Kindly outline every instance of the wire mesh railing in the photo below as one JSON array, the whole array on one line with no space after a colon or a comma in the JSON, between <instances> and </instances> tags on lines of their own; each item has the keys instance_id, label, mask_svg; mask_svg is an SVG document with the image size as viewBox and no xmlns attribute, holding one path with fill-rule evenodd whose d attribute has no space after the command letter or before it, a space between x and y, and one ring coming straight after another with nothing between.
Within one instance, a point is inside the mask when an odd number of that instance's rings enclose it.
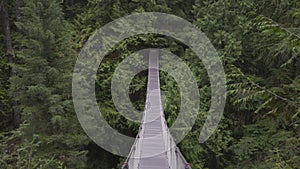
<instances>
[{"instance_id":1,"label":"wire mesh railing","mask_svg":"<svg viewBox=\"0 0 300 169\"><path fill-rule=\"evenodd\" d=\"M143 139L143 134L144 130L143 123L142 124L139 128L138 134L136 136L135 142L133 144L133 146L132 146L128 156L127 157L121 168L122 169L138 169L139 167L139 162L141 155L142 148L141 150L141 148Z\"/></svg>"},{"instance_id":2,"label":"wire mesh railing","mask_svg":"<svg viewBox=\"0 0 300 169\"><path fill-rule=\"evenodd\" d=\"M162 123L164 127L163 128L165 134L164 138L165 146L165 152L167 153L168 161L170 169L192 169L191 166L186 160L183 155L180 151L176 144L176 143L173 138L166 123L165 118L163 118L164 120L164 122Z\"/></svg>"},{"instance_id":3,"label":"wire mesh railing","mask_svg":"<svg viewBox=\"0 0 300 169\"><path fill-rule=\"evenodd\" d=\"M156 52L150 51L149 64L148 78L147 91L147 95L144 114L140 128L135 141L126 160L121 168L122 169L144 169L140 165L141 160L142 156L141 156L143 149L143 142L146 125L149 120L147 122L147 113L151 113L146 106L149 101L150 95L151 90L158 89L158 93L157 97L158 103L157 102L159 109L154 111L159 114L162 133L162 136L157 138L163 139L163 144L160 146L163 148L168 165L169 169L191 169L191 165L187 162L177 146L170 132L165 119L162 106L160 89L159 78L159 74L158 53Z\"/></svg>"}]
</instances>

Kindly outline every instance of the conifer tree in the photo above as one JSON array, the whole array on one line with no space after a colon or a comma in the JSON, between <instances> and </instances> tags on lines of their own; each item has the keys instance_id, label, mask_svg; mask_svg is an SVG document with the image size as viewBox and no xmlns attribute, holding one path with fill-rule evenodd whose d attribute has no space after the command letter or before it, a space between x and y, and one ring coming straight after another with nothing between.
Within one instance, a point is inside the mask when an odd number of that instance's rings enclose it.
<instances>
[{"instance_id":1,"label":"conifer tree","mask_svg":"<svg viewBox=\"0 0 300 169\"><path fill-rule=\"evenodd\" d=\"M29 0L24 2L21 15L22 19L20 22L16 23L19 29L23 32L22 36L18 41L22 43L21 49L18 53L18 64L15 65L16 75L11 78L11 95L14 95L18 104L14 107L22 114L22 134L21 136L24 140L23 144L36 143L35 150L31 157L33 162L25 161L26 165L31 165L30 169L35 165L47 165L51 168L57 168L61 165L73 168L83 167L84 157L84 153L82 150L83 142L86 137L82 135L81 129L78 124L72 105L71 96L71 85L72 67L74 63L75 53L72 47L70 32L71 28L69 24L65 21L60 4L57 0Z\"/></svg>"}]
</instances>

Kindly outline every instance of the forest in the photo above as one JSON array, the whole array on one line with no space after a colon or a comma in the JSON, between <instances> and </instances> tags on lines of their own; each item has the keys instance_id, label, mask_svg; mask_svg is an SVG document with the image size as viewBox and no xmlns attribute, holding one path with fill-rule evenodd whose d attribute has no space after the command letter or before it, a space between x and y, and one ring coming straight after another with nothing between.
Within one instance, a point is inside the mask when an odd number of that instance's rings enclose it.
<instances>
[{"instance_id":1,"label":"forest","mask_svg":"<svg viewBox=\"0 0 300 169\"><path fill-rule=\"evenodd\" d=\"M182 153L193 169L300 169L300 0L294 0L1 0L0 45L0 169L115 169L120 168L125 158L110 153L93 142L83 130L78 120L74 109L72 97L72 76L77 57L90 36L103 26L119 18L132 14L147 12L158 12L170 14L183 18L196 26L206 35L218 53L225 70L227 87L226 104L223 116L216 130L206 142L200 144L198 139L210 105L211 93L211 86L205 66L190 48L179 41L170 37L153 34L141 34L127 38L116 46L106 55L98 69L95 85L97 102L109 125L124 135L133 137L137 134L140 124L124 118L117 110L113 102L110 90L112 76L117 66L128 56L136 51L152 47L165 49L177 55L187 64L195 76L200 96L199 112L194 125L187 135L178 145ZM161 89L164 93L166 101L164 111L168 126L172 125L179 112L180 90L174 78L165 72L160 72ZM147 82L147 71L143 71L133 78L129 88L131 101L137 110L144 110ZM100 137L110 137L109 133Z\"/></svg>"}]
</instances>

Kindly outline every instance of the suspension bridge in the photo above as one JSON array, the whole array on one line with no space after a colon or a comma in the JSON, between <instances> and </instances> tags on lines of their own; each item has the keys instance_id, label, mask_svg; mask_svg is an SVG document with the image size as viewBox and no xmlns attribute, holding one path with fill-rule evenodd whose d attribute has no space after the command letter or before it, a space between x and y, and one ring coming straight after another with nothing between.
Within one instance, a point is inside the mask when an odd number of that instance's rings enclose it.
<instances>
[{"instance_id":1,"label":"suspension bridge","mask_svg":"<svg viewBox=\"0 0 300 169\"><path fill-rule=\"evenodd\" d=\"M191 165L187 162L177 146L171 135L165 119L163 111L160 87L159 74L159 51L153 49L149 51L149 59L148 76L147 89L145 109L143 117L140 128L135 141L128 156L123 165L121 169L191 169Z\"/></svg>"}]
</instances>

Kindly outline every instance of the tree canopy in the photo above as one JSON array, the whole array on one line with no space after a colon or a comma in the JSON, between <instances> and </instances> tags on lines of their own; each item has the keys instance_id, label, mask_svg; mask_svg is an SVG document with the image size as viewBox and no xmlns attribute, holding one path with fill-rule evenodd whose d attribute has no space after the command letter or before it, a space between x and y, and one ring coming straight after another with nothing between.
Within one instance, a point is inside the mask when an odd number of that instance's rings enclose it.
<instances>
[{"instance_id":1,"label":"tree canopy","mask_svg":"<svg viewBox=\"0 0 300 169\"><path fill-rule=\"evenodd\" d=\"M205 143L200 144L198 139L209 109L211 96L211 85L204 65L191 49L174 38L153 34L142 34L128 38L121 42L105 57L98 70L96 84L96 96L99 106L109 124L118 131L129 136L135 136L140 124L126 119L115 108L110 91L112 75L120 62L135 51L152 47L166 49L180 57L189 67L195 75L201 99L199 113L192 129L179 145L183 154L190 163L193 169L216 169L247 168L263 169L267 168L278 169L295 169L300 167L300 15L300 2L295 0L168 0L6 0L1 0L1 4L0 65L0 149L0 169L12 169L95 168L100 169L119 168L125 159L112 154L97 146L84 132L77 119L72 100L72 75L77 56L89 37L100 28L111 21L133 13L150 12L161 12L176 15L189 21L205 33L218 52L225 70L227 82L227 101L223 117L216 131ZM180 90L174 78L168 74L160 71L161 89L164 93L166 101L164 112L169 126L171 126L178 115L180 108ZM130 85L130 100L139 111L144 109L146 91L147 72L143 71L134 77Z\"/></svg>"}]
</instances>

